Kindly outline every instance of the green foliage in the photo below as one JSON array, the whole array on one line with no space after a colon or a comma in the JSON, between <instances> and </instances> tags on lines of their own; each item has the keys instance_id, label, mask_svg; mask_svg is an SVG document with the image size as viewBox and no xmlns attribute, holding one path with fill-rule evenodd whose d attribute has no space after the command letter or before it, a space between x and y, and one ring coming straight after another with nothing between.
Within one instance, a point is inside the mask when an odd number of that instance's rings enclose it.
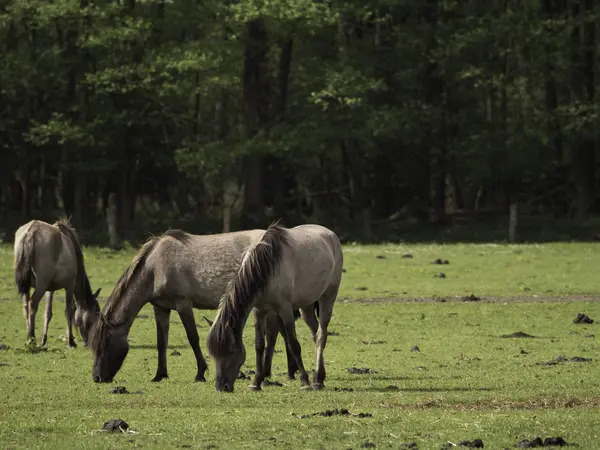
<instances>
[{"instance_id":1,"label":"green foliage","mask_svg":"<svg viewBox=\"0 0 600 450\"><path fill-rule=\"evenodd\" d=\"M585 8L581 0L579 10L544 10L542 2L506 3L387 0L383 2L316 2L308 0L221 2L94 2L67 0L4 0L0 12L0 54L3 64L0 74L0 148L7 177L0 187L6 193L24 166L30 173L31 192L65 175L63 169L75 166L87 172L93 196L99 197L106 180L125 180L119 191L161 198L165 182L180 199L188 195L191 179L212 187L194 201L219 207L212 199L223 197L215 180L223 177L244 178L242 157L255 153L279 158L301 197L295 204L313 204L312 192L352 191L343 208L331 208L330 221L338 221L338 210L345 209L342 220L355 213L364 197L380 221L418 200L425 209L431 204L435 173L451 175L463 198L461 208L472 209L482 189L491 208L500 189L516 193L526 202L538 203L539 193L568 173L562 186L552 186L564 197L544 196L541 206L558 211L554 204L569 203L563 210L583 207L577 197L588 191L590 209L596 195L594 175L583 176L586 150L596 145L599 116L596 98L598 49L593 32L600 7ZM257 57L247 26L259 20L263 23L267 55L249 75L244 72L247 62ZM261 111L260 124L249 125L248 107ZM344 145L352 149L342 165L338 149ZM251 93L244 77L261 80ZM296 205L298 216L309 218L312 213ZM355 166L368 172L360 184ZM285 48L292 48L286 75ZM18 195L2 194L16 204ZM384 178L378 175L382 167L390 169ZM265 192L273 189L265 180Z\"/></svg>"}]
</instances>

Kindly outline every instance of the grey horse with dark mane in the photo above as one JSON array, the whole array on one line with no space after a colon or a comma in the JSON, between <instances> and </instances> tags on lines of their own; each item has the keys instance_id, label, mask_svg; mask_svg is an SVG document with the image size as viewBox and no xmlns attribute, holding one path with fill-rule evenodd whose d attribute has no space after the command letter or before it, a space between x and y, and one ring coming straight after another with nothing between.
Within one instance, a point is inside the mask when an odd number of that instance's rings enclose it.
<instances>
[{"instance_id":1,"label":"grey horse with dark mane","mask_svg":"<svg viewBox=\"0 0 600 450\"><path fill-rule=\"evenodd\" d=\"M67 322L67 342L70 347L76 347L72 331L73 320L80 331L84 345L86 345L90 328L96 322L97 314L100 310L97 299L100 289L92 293L88 277L85 270L84 258L76 232L70 225L68 219L61 219L52 225L35 219L20 227L15 233L14 252L14 260L15 280L19 294L23 297L25 315L29 341L35 341L35 317L42 298L47 291L45 317L41 345L45 345L47 341L48 326L52 317L52 303L54 291L65 289L66 295L65 311ZM30 298L30 287L35 288Z\"/></svg>"},{"instance_id":2,"label":"grey horse with dark mane","mask_svg":"<svg viewBox=\"0 0 600 450\"><path fill-rule=\"evenodd\" d=\"M311 329L316 346L316 370L313 377L312 389L323 389L326 375L323 354L327 339L327 328L331 318L343 271L343 255L340 242L336 234L325 227L309 224L287 229L275 224L254 237L252 243L245 253L239 269L222 298L218 312L207 336L208 349L216 362L216 390L232 392L239 368L245 361L246 353L242 338L243 330L250 312L254 310L256 329L256 373L251 389L259 390L266 374L265 368L270 364L267 354L273 354L270 348L264 349L262 325L266 316L275 312L287 337L290 349L297 363L302 388L311 388L301 357L301 348L296 336L294 317L294 309L300 309L303 318ZM315 302L319 310L318 324L314 315Z\"/></svg>"},{"instance_id":3,"label":"grey horse with dark mane","mask_svg":"<svg viewBox=\"0 0 600 450\"><path fill-rule=\"evenodd\" d=\"M119 279L90 334L90 345L95 355L92 375L95 382L110 382L120 369L129 350L128 337L129 331L138 313L146 303L153 304L157 333L158 365L153 382L168 378L166 354L171 310L177 311L185 328L188 340L194 352L197 364L196 381L205 381L207 366L199 345L199 339L192 308L216 310L230 280L236 276L244 251L261 237L265 230L255 230L209 235L195 235L174 229L147 241L134 257L132 262ZM275 338L279 330L279 323L273 315L265 324L266 330L275 330ZM296 370L295 359L288 355L288 374L292 379Z\"/></svg>"}]
</instances>

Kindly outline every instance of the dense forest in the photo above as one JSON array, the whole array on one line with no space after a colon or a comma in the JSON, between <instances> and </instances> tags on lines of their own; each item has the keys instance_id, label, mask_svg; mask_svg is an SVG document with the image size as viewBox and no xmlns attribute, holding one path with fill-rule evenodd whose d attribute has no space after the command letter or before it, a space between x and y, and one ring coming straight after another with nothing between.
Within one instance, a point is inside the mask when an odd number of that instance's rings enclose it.
<instances>
[{"instance_id":1,"label":"dense forest","mask_svg":"<svg viewBox=\"0 0 600 450\"><path fill-rule=\"evenodd\" d=\"M592 0L383 0L373 1L297 0L115 0L0 0L0 226L8 240L16 227L32 217L53 220L66 213L80 232L107 236L107 216L114 215L119 234L179 227L199 233L265 226L278 217L287 225L317 221L355 239L378 240L386 226L397 222L451 227L458 218L492 214L507 226L509 216L578 221L600 214L598 147L600 132L598 85L598 29L600 6Z\"/></svg>"}]
</instances>

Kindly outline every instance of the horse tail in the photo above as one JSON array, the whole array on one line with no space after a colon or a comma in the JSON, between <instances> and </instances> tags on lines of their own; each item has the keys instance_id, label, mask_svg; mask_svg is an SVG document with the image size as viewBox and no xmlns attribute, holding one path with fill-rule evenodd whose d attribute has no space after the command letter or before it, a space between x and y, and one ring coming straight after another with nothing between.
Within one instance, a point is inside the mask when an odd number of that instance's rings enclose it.
<instances>
[{"instance_id":1,"label":"horse tail","mask_svg":"<svg viewBox=\"0 0 600 450\"><path fill-rule=\"evenodd\" d=\"M15 272L15 280L19 294L23 295L29 292L31 286L32 264L34 256L34 233L28 230L26 231L21 240L18 248L15 254L15 260L14 264Z\"/></svg>"},{"instance_id":2,"label":"horse tail","mask_svg":"<svg viewBox=\"0 0 600 450\"><path fill-rule=\"evenodd\" d=\"M78 286L82 291L84 296L82 300L92 305L98 306L98 303L92 293L91 287L86 273L83 254L80 242L76 232L70 225L68 219L61 219L55 223L61 233L67 237L71 243L75 254L77 269L76 282Z\"/></svg>"},{"instance_id":3,"label":"horse tail","mask_svg":"<svg viewBox=\"0 0 600 450\"><path fill-rule=\"evenodd\" d=\"M214 356L223 355L228 351L231 337L228 330L233 329L235 339L241 339L243 321L257 296L268 288L269 283L274 276L283 258L285 246L289 245L289 238L286 229L276 223L269 226L263 235L260 241L246 251L243 257L241 265L235 277L231 281L225 294L222 298L218 314L208 334L207 341L209 352Z\"/></svg>"}]
</instances>

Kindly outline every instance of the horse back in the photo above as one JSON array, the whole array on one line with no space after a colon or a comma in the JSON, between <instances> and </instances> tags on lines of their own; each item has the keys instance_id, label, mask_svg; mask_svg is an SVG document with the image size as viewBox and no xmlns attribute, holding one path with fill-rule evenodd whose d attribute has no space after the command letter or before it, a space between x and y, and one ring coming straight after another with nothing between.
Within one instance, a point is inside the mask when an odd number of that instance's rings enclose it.
<instances>
[{"instance_id":1,"label":"horse back","mask_svg":"<svg viewBox=\"0 0 600 450\"><path fill-rule=\"evenodd\" d=\"M343 256L339 239L334 232L320 225L308 224L298 226L288 230L289 238L289 246L280 270L280 281L276 284L280 287L293 285L294 304L311 303L317 300L324 292L336 289L340 285L343 266Z\"/></svg>"},{"instance_id":2,"label":"horse back","mask_svg":"<svg viewBox=\"0 0 600 450\"><path fill-rule=\"evenodd\" d=\"M211 235L195 235L191 234L183 241L167 236L162 237L157 243L149 256L144 269L152 271L154 282L153 297L160 298L190 298L196 308L202 308L213 309L218 307L220 298L239 267L243 253L248 246L262 235L260 230L246 231Z\"/></svg>"},{"instance_id":3,"label":"horse back","mask_svg":"<svg viewBox=\"0 0 600 450\"><path fill-rule=\"evenodd\" d=\"M36 280L44 282L50 288L63 288L74 282L77 269L74 251L70 242L60 231L56 226L37 220L33 220L19 228L15 234L15 255L27 234L32 239L33 251L32 267Z\"/></svg>"}]
</instances>

